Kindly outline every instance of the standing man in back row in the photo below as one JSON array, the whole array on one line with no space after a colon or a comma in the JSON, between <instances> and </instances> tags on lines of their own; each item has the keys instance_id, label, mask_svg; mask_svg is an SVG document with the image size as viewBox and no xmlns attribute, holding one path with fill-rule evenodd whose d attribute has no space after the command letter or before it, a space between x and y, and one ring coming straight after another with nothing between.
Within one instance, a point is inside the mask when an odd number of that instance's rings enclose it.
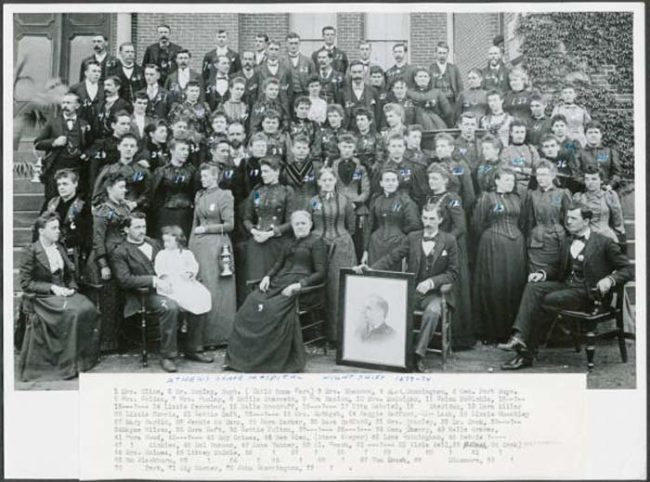
<instances>
[{"instance_id":1,"label":"standing man in back row","mask_svg":"<svg viewBox=\"0 0 650 482\"><path fill-rule=\"evenodd\" d=\"M436 52L436 58L430 67L432 86L441 90L446 97L451 106L455 106L458 97L463 88L462 76L457 66L448 62L449 50L449 46L446 42L442 41L437 43ZM452 125L455 125L457 119L453 119Z\"/></svg>"},{"instance_id":2,"label":"standing man in back row","mask_svg":"<svg viewBox=\"0 0 650 482\"><path fill-rule=\"evenodd\" d=\"M108 39L105 35L100 34L92 36L92 47L94 52L93 55L83 59L80 66L79 82L83 82L87 63L93 61L98 62L101 68L100 82L106 78L108 70L115 68L118 60L107 51Z\"/></svg>"},{"instance_id":3,"label":"standing man in back row","mask_svg":"<svg viewBox=\"0 0 650 482\"><path fill-rule=\"evenodd\" d=\"M237 71L241 70L241 62L239 54L235 51L228 47L228 33L223 29L218 29L216 35L216 47L205 54L203 61L201 74L202 72L203 83L206 85L211 75L215 70L215 65L219 56L226 56L229 60L229 65L230 65L228 74L232 76Z\"/></svg>"},{"instance_id":4,"label":"standing man in back row","mask_svg":"<svg viewBox=\"0 0 650 482\"><path fill-rule=\"evenodd\" d=\"M346 53L334 45L336 37L336 29L331 26L325 26L322 30L324 45L320 48L312 53L312 60L315 65L319 66L318 57L318 53L324 50L331 53L332 63L331 65L334 70L343 74L347 73L348 65L348 59Z\"/></svg>"},{"instance_id":5,"label":"standing man in back row","mask_svg":"<svg viewBox=\"0 0 650 482\"><path fill-rule=\"evenodd\" d=\"M159 82L160 86L164 86L166 80L169 74L177 69L176 60L178 52L182 50L182 47L170 41L171 31L171 26L164 24L157 26L157 31L159 39L158 43L154 43L146 48L142 63L143 67L149 64L158 65L160 74Z\"/></svg>"}]
</instances>

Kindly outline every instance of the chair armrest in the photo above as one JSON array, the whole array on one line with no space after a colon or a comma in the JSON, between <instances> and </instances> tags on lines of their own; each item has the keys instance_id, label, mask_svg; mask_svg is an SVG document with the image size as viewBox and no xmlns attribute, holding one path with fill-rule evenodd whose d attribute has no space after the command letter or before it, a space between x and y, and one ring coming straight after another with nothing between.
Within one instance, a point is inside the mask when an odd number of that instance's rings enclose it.
<instances>
[{"instance_id":1,"label":"chair armrest","mask_svg":"<svg viewBox=\"0 0 650 482\"><path fill-rule=\"evenodd\" d=\"M297 294L305 294L310 293L314 291L322 289L325 287L325 283L321 283L319 284L307 287L299 288L301 289L297 290Z\"/></svg>"},{"instance_id":2,"label":"chair armrest","mask_svg":"<svg viewBox=\"0 0 650 482\"><path fill-rule=\"evenodd\" d=\"M261 282L261 279L256 279L254 280L250 280L246 281L246 286L250 287L251 286L258 284Z\"/></svg>"},{"instance_id":3,"label":"chair armrest","mask_svg":"<svg viewBox=\"0 0 650 482\"><path fill-rule=\"evenodd\" d=\"M443 294L447 294L451 292L453 288L453 286L451 283L447 283L440 286L440 293Z\"/></svg>"},{"instance_id":4,"label":"chair armrest","mask_svg":"<svg viewBox=\"0 0 650 482\"><path fill-rule=\"evenodd\" d=\"M95 290L99 290L103 288L103 284L92 283L87 281L80 281L79 284L80 287L85 287L90 288Z\"/></svg>"}]
</instances>

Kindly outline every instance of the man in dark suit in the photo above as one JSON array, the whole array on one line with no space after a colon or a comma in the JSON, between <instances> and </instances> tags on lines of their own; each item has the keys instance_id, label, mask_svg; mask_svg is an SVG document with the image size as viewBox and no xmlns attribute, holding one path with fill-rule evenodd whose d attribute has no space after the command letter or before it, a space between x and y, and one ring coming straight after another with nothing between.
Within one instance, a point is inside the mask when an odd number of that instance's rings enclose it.
<instances>
[{"instance_id":1,"label":"man in dark suit","mask_svg":"<svg viewBox=\"0 0 650 482\"><path fill-rule=\"evenodd\" d=\"M104 92L103 81L100 83L101 73L101 67L99 62L91 60L86 62L85 73L85 80L70 87L70 92L76 94L79 100L80 105L78 114L82 118L93 128L96 121L98 110L98 105L104 100Z\"/></svg>"},{"instance_id":2,"label":"man in dark suit","mask_svg":"<svg viewBox=\"0 0 650 482\"><path fill-rule=\"evenodd\" d=\"M112 69L107 69L107 77L115 76L121 81L120 97L132 104L135 102L135 93L144 88L146 85L143 68L135 63L135 50L132 42L124 42L119 46L120 59Z\"/></svg>"},{"instance_id":3,"label":"man in dark suit","mask_svg":"<svg viewBox=\"0 0 650 482\"><path fill-rule=\"evenodd\" d=\"M482 88L487 91L494 90L499 90L502 92L509 90L509 84L508 80L509 74L509 70L503 61L501 48L497 46L492 46L488 51L488 62L485 68L482 70L483 78Z\"/></svg>"},{"instance_id":4,"label":"man in dark suit","mask_svg":"<svg viewBox=\"0 0 650 482\"><path fill-rule=\"evenodd\" d=\"M149 98L146 114L152 118L166 120L170 108L172 103L170 92L161 87L159 82L160 76L160 70L158 66L153 64L144 65L144 71L146 86L135 94L143 93Z\"/></svg>"},{"instance_id":5,"label":"man in dark suit","mask_svg":"<svg viewBox=\"0 0 650 482\"><path fill-rule=\"evenodd\" d=\"M124 311L125 318L135 315L140 310L140 301L137 289L141 288L160 289L167 292L169 288L169 281L156 275L154 269L154 260L161 248L156 240L146 237L146 219L144 213L132 212L126 222L126 240L114 250L110 257L118 285L126 292ZM175 372L177 368L174 360L178 354L177 340L178 322L180 308L175 301L152 291L146 298L146 309L158 317L161 340L161 367L168 372ZM202 352L203 317L189 314L189 321L184 358L204 363L211 363L213 358Z\"/></svg>"},{"instance_id":6,"label":"man in dark suit","mask_svg":"<svg viewBox=\"0 0 650 482\"><path fill-rule=\"evenodd\" d=\"M202 65L202 74L203 82L207 83L211 76L215 63L220 56L226 56L229 60L229 74L233 74L241 69L242 66L239 54L228 47L228 33L223 29L218 29L216 35L216 48L205 54Z\"/></svg>"},{"instance_id":7,"label":"man in dark suit","mask_svg":"<svg viewBox=\"0 0 650 482\"><path fill-rule=\"evenodd\" d=\"M355 113L358 108L363 107L372 112L373 120L380 118L379 102L377 91L364 82L364 74L363 65L360 60L351 61L350 68L350 81L345 84L342 90L341 95L346 116L347 129L351 131L356 130L356 124Z\"/></svg>"},{"instance_id":8,"label":"man in dark suit","mask_svg":"<svg viewBox=\"0 0 650 482\"><path fill-rule=\"evenodd\" d=\"M440 89L446 97L450 105L454 106L459 95L463 88L462 76L457 66L448 62L449 46L446 42L442 41L437 43L436 52L436 61L431 64L430 70L432 83L433 87Z\"/></svg>"},{"instance_id":9,"label":"man in dark suit","mask_svg":"<svg viewBox=\"0 0 650 482\"><path fill-rule=\"evenodd\" d=\"M288 65L280 61L279 57L280 47L279 42L271 40L268 44L266 52L266 60L256 68L260 84L263 85L266 79L270 78L274 78L278 80L280 90L279 94L279 98L286 112L291 112L290 108L293 104L293 84L291 70ZM258 100L261 99L263 92L258 92Z\"/></svg>"},{"instance_id":10,"label":"man in dark suit","mask_svg":"<svg viewBox=\"0 0 650 482\"><path fill-rule=\"evenodd\" d=\"M86 158L84 151L92 143L90 125L77 114L79 107L79 98L77 94L70 92L64 95L61 104L61 114L49 121L34 142L34 148L45 152L41 174L41 180L45 185L45 203L57 195L56 181L54 175L60 169L70 169L81 175L84 170L83 162ZM84 178L88 174L83 172Z\"/></svg>"},{"instance_id":11,"label":"man in dark suit","mask_svg":"<svg viewBox=\"0 0 650 482\"><path fill-rule=\"evenodd\" d=\"M396 63L385 72L386 86L385 84L386 90L392 89L393 83L398 79L402 79L405 81L408 88L414 88L414 66L407 62L407 56L408 48L405 43L398 43L393 46L392 51L393 57Z\"/></svg>"},{"instance_id":12,"label":"man in dark suit","mask_svg":"<svg viewBox=\"0 0 650 482\"><path fill-rule=\"evenodd\" d=\"M316 67L311 58L300 53L300 37L296 32L291 32L286 36L287 46L287 55L284 60L291 71L292 81L292 87L294 98L304 95L308 95L308 81L311 76L316 73Z\"/></svg>"},{"instance_id":13,"label":"man in dark suit","mask_svg":"<svg viewBox=\"0 0 650 482\"><path fill-rule=\"evenodd\" d=\"M111 135L112 130L110 125L115 114L121 111L127 111L130 115L133 110L131 103L120 97L119 93L121 89L121 84L119 78L115 76L111 76L104 80L104 97L97 107L97 116L94 127L95 138L103 138Z\"/></svg>"},{"instance_id":14,"label":"man in dark suit","mask_svg":"<svg viewBox=\"0 0 650 482\"><path fill-rule=\"evenodd\" d=\"M332 68L336 71L344 74L347 72L348 64L348 59L345 52L334 45L336 37L336 29L331 26L325 26L322 30L324 45L320 48L312 53L312 60L315 65L319 65L318 60L318 56L319 52L324 51L331 53L332 63Z\"/></svg>"},{"instance_id":15,"label":"man in dark suit","mask_svg":"<svg viewBox=\"0 0 650 482\"><path fill-rule=\"evenodd\" d=\"M424 364L424 358L435 329L441 317L442 309L442 298L439 291L441 286L445 284L453 283L457 280L459 271L457 243L453 235L439 231L439 226L442 221L442 216L437 207L430 205L424 205L421 218L425 229L409 233L397 249L373 263L370 269L384 270L400 262L403 258L407 258L408 262L407 272L416 274L416 308L423 310L422 323L415 347L416 369L422 372L426 371ZM359 274L368 267L363 264L353 269ZM454 301L451 296L447 301L453 305Z\"/></svg>"},{"instance_id":16,"label":"man in dark suit","mask_svg":"<svg viewBox=\"0 0 650 482\"><path fill-rule=\"evenodd\" d=\"M169 74L176 70L176 56L178 51L182 50L182 47L170 41L170 37L171 29L169 25L159 25L157 29L159 38L159 42L151 45L146 48L143 58L142 65L144 67L148 64L153 64L158 66L160 70L160 75L159 84L163 86Z\"/></svg>"},{"instance_id":17,"label":"man in dark suit","mask_svg":"<svg viewBox=\"0 0 650 482\"><path fill-rule=\"evenodd\" d=\"M107 76L107 72L115 68L118 63L118 60L107 52L108 38L102 34L92 36L92 43L94 54L83 59L80 66L79 82L83 82L86 64L91 61L95 61L99 63L101 67L101 75L100 80L104 80Z\"/></svg>"},{"instance_id":18,"label":"man in dark suit","mask_svg":"<svg viewBox=\"0 0 650 482\"><path fill-rule=\"evenodd\" d=\"M191 54L189 50L183 49L177 52L176 59L177 69L173 72L169 74L165 82L164 87L171 94L171 105L184 102L186 99L185 91L189 82L198 82L200 87L200 98L203 99L203 94L204 90L203 83L203 79L200 73L190 68Z\"/></svg>"},{"instance_id":19,"label":"man in dark suit","mask_svg":"<svg viewBox=\"0 0 650 482\"><path fill-rule=\"evenodd\" d=\"M611 300L611 289L615 286L624 284L634 278L634 267L616 242L590 229L589 222L593 214L591 210L579 205L573 205L568 208L565 225L572 236L565 241L562 253L557 262L530 274L513 328L512 338L506 343L498 345L500 349L507 351L516 351L517 355L502 366L503 370L514 370L532 366L534 352L541 329L561 310L585 311L591 308L596 300L601 299L606 306Z\"/></svg>"},{"instance_id":20,"label":"man in dark suit","mask_svg":"<svg viewBox=\"0 0 650 482\"><path fill-rule=\"evenodd\" d=\"M246 82L245 91L243 99L247 104L250 109L256 101L258 97L258 91L260 87L259 78L255 68L256 67L255 54L253 51L243 51L241 55L242 69L232 75L233 78L240 77L244 78ZM212 82L208 82L208 85L212 85Z\"/></svg>"}]
</instances>

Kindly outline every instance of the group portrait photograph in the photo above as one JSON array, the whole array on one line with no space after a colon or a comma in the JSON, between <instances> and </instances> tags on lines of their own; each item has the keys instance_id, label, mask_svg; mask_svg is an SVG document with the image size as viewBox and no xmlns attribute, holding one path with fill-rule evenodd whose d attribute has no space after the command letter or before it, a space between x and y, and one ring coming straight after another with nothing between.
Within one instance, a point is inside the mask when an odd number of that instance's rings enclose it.
<instances>
[{"instance_id":1,"label":"group portrait photograph","mask_svg":"<svg viewBox=\"0 0 650 482\"><path fill-rule=\"evenodd\" d=\"M16 390L78 390L79 373L309 373L389 371L427 373L583 373L589 388L634 389L637 385L636 266L635 188L635 134L635 124L633 11L435 11L340 11L331 3L331 10L166 12L163 4L147 10L93 11L13 13L13 124L13 158L5 161L5 186L12 185L13 212L5 212L5 230L12 229L5 259L13 259L12 328L13 383Z\"/></svg>"}]
</instances>

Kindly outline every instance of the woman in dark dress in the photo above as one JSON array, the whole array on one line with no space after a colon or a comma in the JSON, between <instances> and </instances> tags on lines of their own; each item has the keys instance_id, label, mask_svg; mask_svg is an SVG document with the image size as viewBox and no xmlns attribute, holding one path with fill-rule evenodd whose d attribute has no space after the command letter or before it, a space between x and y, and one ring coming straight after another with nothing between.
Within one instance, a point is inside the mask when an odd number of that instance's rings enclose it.
<instances>
[{"instance_id":1,"label":"woman in dark dress","mask_svg":"<svg viewBox=\"0 0 650 482\"><path fill-rule=\"evenodd\" d=\"M65 379L76 377L79 371L89 370L97 363L99 352L99 313L93 304L84 296L78 293L75 278L75 267L58 241L60 237L59 216L49 211L37 219L35 227L38 232L38 240L27 248L20 267L20 284L24 293L31 296L25 296L22 309L26 317L27 325L19 360L19 377L23 382L38 378Z\"/></svg>"},{"instance_id":2,"label":"woman in dark dress","mask_svg":"<svg viewBox=\"0 0 650 482\"><path fill-rule=\"evenodd\" d=\"M269 157L262 160L260 169L263 184L257 186L249 195L244 212L244 227L251 234L251 238L247 242L245 250L245 280L259 279L269 271L281 253L286 240L286 235L290 230L289 216L292 210L293 200L293 190L289 187L279 184L280 163L278 158Z\"/></svg>"},{"instance_id":3,"label":"woman in dark dress","mask_svg":"<svg viewBox=\"0 0 650 482\"><path fill-rule=\"evenodd\" d=\"M119 172L107 176L104 181L106 200L99 205L93 208L93 246L86 267L86 278L90 283L102 285L99 295L99 308L102 314L101 323L101 351L111 351L118 348L118 331L121 325L123 309L121 293L113 279L110 256L116 247L124 241L123 225L132 209L126 201L126 180Z\"/></svg>"},{"instance_id":4,"label":"woman in dark dress","mask_svg":"<svg viewBox=\"0 0 650 482\"><path fill-rule=\"evenodd\" d=\"M532 273L559 262L567 234L563 225L567 210L571 202L571 195L568 189L557 187L554 182L557 174L557 170L554 164L544 159L534 169L537 187L533 190L528 190L524 201L523 216L523 231L527 238L528 273Z\"/></svg>"},{"instance_id":5,"label":"woman in dark dress","mask_svg":"<svg viewBox=\"0 0 650 482\"><path fill-rule=\"evenodd\" d=\"M495 190L483 194L476 205L473 218L473 226L476 239L480 239L477 252L474 282L474 307L481 337L484 342L493 343L508 339L526 282L526 263L525 240L519 226L521 211L521 200L514 190L515 184L515 173L507 169L499 168L494 175Z\"/></svg>"},{"instance_id":6,"label":"woman in dark dress","mask_svg":"<svg viewBox=\"0 0 650 482\"><path fill-rule=\"evenodd\" d=\"M180 226L188 240L191 229L193 210L193 202L197 186L197 179L196 168L187 162L189 154L189 144L183 140L177 140L170 143L172 153L170 162L156 169L154 176L152 192L152 206L155 211L154 222L155 227L152 232L156 238L160 238L162 227L172 225Z\"/></svg>"},{"instance_id":7,"label":"woman in dark dress","mask_svg":"<svg viewBox=\"0 0 650 482\"><path fill-rule=\"evenodd\" d=\"M440 230L451 234L456 238L458 249L459 275L454 287L455 291L455 299L463 301L456 306L452 326L452 346L454 350L472 348L476 341L477 330L473 319L471 310L470 277L468 261L467 238L467 229L466 218L461 199L457 193L447 191L452 176L445 166L440 164L431 164L428 169L429 184L431 191L427 199L427 205L435 205L439 207L439 211L442 215L442 222L439 227Z\"/></svg>"},{"instance_id":8,"label":"woman in dark dress","mask_svg":"<svg viewBox=\"0 0 650 482\"><path fill-rule=\"evenodd\" d=\"M328 328L327 336L330 343L336 343L338 339L337 334L337 320L339 305L339 269L356 266L357 258L352 238L355 228L355 218L354 205L345 194L338 192L337 187L337 178L332 168L323 168L318 174L317 182L320 189L319 194L310 200L309 208L314 224L314 235L323 239L328 246L334 246L334 251L328 262L327 300Z\"/></svg>"},{"instance_id":9,"label":"woman in dark dress","mask_svg":"<svg viewBox=\"0 0 650 482\"><path fill-rule=\"evenodd\" d=\"M310 214L304 211L296 211L291 216L291 226L293 230L294 238L291 243L285 245L275 264L264 276L257 289L248 296L236 315L234 327L229 343L225 361L227 367L238 371L249 372L294 372L303 371L305 364L305 355L300 324L295 307L296 290L321 283L326 278L327 268L327 254L325 244L320 238L310 233L312 225ZM322 296L319 292L313 296Z\"/></svg>"},{"instance_id":10,"label":"woman in dark dress","mask_svg":"<svg viewBox=\"0 0 650 482\"><path fill-rule=\"evenodd\" d=\"M362 264L371 264L397 248L408 233L421 228L417 205L407 194L399 190L398 172L392 169L384 168L381 173L380 185L383 192L374 197L370 204L367 229L364 233L364 242L365 250L361 260ZM394 271L401 271L401 264L389 267Z\"/></svg>"}]
</instances>

